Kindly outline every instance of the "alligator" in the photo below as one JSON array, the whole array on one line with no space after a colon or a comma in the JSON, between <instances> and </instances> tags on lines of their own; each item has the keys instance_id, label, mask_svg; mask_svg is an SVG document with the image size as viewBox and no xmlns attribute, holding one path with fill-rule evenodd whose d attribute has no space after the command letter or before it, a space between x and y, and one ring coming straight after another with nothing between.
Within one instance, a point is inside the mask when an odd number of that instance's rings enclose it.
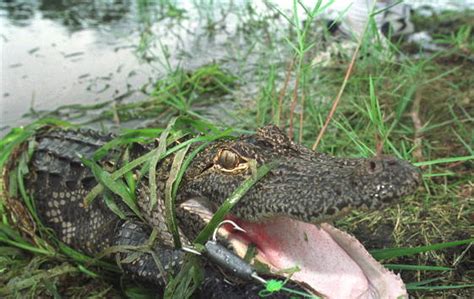
<instances>
[{"instance_id":1,"label":"alligator","mask_svg":"<svg viewBox=\"0 0 474 299\"><path fill-rule=\"evenodd\" d=\"M278 127L270 125L259 129L255 134L213 141L195 156L187 168L177 191L175 204L177 225L181 243L191 248L194 240L220 206L245 180L254 174L255 167L277 161L270 171L249 189L226 217L245 231L234 230L230 225L222 225L218 231L218 238L237 255L243 257L251 246L255 251L252 262L266 265L272 275L287 276L283 270L297 266L297 271L290 275L291 286L325 298L408 298L404 284L399 276L386 269L374 259L354 237L332 226L331 221L353 209L382 209L397 202L401 197L414 193L422 179L419 170L406 161L386 156L370 158L340 158L313 151L291 141ZM91 169L83 164L84 159L91 159L96 151L115 137L110 134L104 134L86 129L80 130L48 127L38 131L33 138L34 150L29 162L29 173L23 178L29 194L34 200L37 215L43 224L54 232L59 240L79 251L94 257L115 246L140 246L148 242L152 230L158 232L152 247L156 255L145 253L138 255L128 252L111 252L108 257L118 263L125 274L136 280L150 283L162 291L171 277L182 267L186 252L176 246L165 218L165 201L166 183L169 177L175 155L167 156L156 164L156 205L149 204L152 198L148 175L136 169L134 175L141 178L136 187L136 199L142 218L135 217L120 200L116 200L120 209L129 216L124 219L112 211L106 199L107 191L87 205L83 199L98 183ZM204 283L196 292L196 298L258 298L257 292L264 287L258 282L234 279L231 273L206 261ZM116 157L124 153L118 146L97 162L111 172L119 166ZM127 149L131 158L138 157L155 145L137 143ZM277 292L273 298L286 297ZM195 143L190 149L196 148L201 143Z\"/></svg>"}]
</instances>

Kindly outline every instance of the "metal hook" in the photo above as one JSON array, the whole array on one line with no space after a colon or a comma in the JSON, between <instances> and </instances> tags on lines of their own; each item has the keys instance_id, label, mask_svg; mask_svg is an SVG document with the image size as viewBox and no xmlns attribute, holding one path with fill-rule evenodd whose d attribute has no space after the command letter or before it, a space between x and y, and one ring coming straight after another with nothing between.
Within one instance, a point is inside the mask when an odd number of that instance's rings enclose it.
<instances>
[{"instance_id":1,"label":"metal hook","mask_svg":"<svg viewBox=\"0 0 474 299\"><path fill-rule=\"evenodd\" d=\"M183 246L181 249L186 252L198 255L203 255L200 252L192 248L186 247Z\"/></svg>"},{"instance_id":2,"label":"metal hook","mask_svg":"<svg viewBox=\"0 0 474 299\"><path fill-rule=\"evenodd\" d=\"M256 272L253 272L251 276L253 278L265 285L267 284L267 280L266 280L263 278L259 276L258 275Z\"/></svg>"},{"instance_id":3,"label":"metal hook","mask_svg":"<svg viewBox=\"0 0 474 299\"><path fill-rule=\"evenodd\" d=\"M227 223L232 225L234 229L245 233L246 231L234 222L235 221L229 220L225 220L220 223L217 226L213 233L212 237L212 241L215 242L216 242L218 228L219 229L221 225L222 227L222 225ZM202 255L202 253L198 251L193 248L183 246L181 249L186 252L198 255Z\"/></svg>"},{"instance_id":4,"label":"metal hook","mask_svg":"<svg viewBox=\"0 0 474 299\"><path fill-rule=\"evenodd\" d=\"M213 233L212 237L212 241L216 241L216 237L218 229L222 226L222 225L227 223L232 225L233 227L233 229L246 233L247 232L233 221L231 220L225 220L218 224Z\"/></svg>"}]
</instances>

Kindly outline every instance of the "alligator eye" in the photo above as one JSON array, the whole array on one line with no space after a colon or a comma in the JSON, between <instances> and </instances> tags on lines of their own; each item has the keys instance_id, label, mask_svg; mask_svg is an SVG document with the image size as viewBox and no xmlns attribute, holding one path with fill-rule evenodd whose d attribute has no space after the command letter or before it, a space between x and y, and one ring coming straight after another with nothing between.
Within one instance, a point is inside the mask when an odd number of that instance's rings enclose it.
<instances>
[{"instance_id":1,"label":"alligator eye","mask_svg":"<svg viewBox=\"0 0 474 299\"><path fill-rule=\"evenodd\" d=\"M216 163L226 170L232 170L238 167L240 163L240 157L235 152L228 150L221 150L217 156Z\"/></svg>"}]
</instances>

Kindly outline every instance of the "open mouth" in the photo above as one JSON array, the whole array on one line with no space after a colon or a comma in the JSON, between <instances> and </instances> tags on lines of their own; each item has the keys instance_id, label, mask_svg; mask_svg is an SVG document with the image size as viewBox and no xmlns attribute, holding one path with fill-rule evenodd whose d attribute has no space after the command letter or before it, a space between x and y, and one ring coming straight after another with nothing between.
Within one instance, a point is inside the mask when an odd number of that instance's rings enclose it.
<instances>
[{"instance_id":1,"label":"open mouth","mask_svg":"<svg viewBox=\"0 0 474 299\"><path fill-rule=\"evenodd\" d=\"M268 266L273 274L288 276L288 270L297 267L298 271L291 273L291 280L299 283L310 292L321 297L331 299L357 298L361 299L378 298L390 299L409 298L404 284L399 276L385 268L369 254L362 244L354 237L326 223L315 225L283 216L279 216L256 222L247 221L228 214L225 219L231 220L246 231L240 232L228 223L219 227L219 235L228 240L231 244L236 254L243 258L252 244L256 249L255 260ZM213 213L209 206L199 200L192 199L182 203L179 207L199 215L206 223L211 220Z\"/></svg>"},{"instance_id":2,"label":"open mouth","mask_svg":"<svg viewBox=\"0 0 474 299\"><path fill-rule=\"evenodd\" d=\"M226 225L221 228L220 233L230 241L234 249L239 256L243 257L252 243L257 249L255 259L269 266L272 272L280 273L286 269L298 267L299 271L291 273L291 279L309 287L309 291L324 298L408 298L405 286L401 278L385 268L371 256L356 238L326 223L315 225L280 216L260 222L249 222L229 216L228 218L232 220L244 229L246 233L237 231Z\"/></svg>"}]
</instances>

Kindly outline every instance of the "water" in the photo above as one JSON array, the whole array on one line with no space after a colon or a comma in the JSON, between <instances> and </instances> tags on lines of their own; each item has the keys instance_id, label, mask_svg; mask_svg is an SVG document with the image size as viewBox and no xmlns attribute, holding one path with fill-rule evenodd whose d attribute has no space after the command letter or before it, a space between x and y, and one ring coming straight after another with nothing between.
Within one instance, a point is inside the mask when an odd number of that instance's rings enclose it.
<instances>
[{"instance_id":1,"label":"water","mask_svg":"<svg viewBox=\"0 0 474 299\"><path fill-rule=\"evenodd\" d=\"M20 116L40 110L51 110L66 104L89 104L118 98L130 101L142 99L146 96L136 90L148 86L177 66L190 69L224 59L230 62L235 54L228 52L240 47L241 40L236 28L226 27L224 32L218 26L224 26L230 19L235 24L238 16L228 13L232 6L228 4L224 7L213 4L212 11L200 4L198 9L193 3L183 3L175 7L160 5L155 1L79 1L44 1L13 1L1 4L0 19L2 46L2 83L0 113L0 127L4 131L11 127L26 123L30 120ZM208 29L210 23L218 29L212 30ZM219 21L224 14L226 18Z\"/></svg>"},{"instance_id":2,"label":"water","mask_svg":"<svg viewBox=\"0 0 474 299\"><path fill-rule=\"evenodd\" d=\"M247 1L228 2L198 1L182 1L174 5L172 1L121 0L17 1L1 1L0 8L1 74L0 135L4 135L9 128L28 123L33 117L21 117L26 114L32 116L40 110L52 110L65 104L90 104L110 100L131 101L140 100L146 97L140 90L150 88L157 79L164 76L178 65L186 69L192 69L215 61L243 74L248 67L265 52L268 46L263 39L252 44L244 36L249 26L259 34L258 30L278 30L279 26L255 29L254 22L264 18L280 23L285 20L276 20L275 15L263 2L257 2L251 12ZM474 1L434 1L441 6L452 3L469 7ZM281 9L291 9L291 2L281 0ZM344 7L347 2L337 0L335 8ZM414 1L416 5L423 5L426 1ZM261 55L246 55L247 51Z\"/></svg>"}]
</instances>

